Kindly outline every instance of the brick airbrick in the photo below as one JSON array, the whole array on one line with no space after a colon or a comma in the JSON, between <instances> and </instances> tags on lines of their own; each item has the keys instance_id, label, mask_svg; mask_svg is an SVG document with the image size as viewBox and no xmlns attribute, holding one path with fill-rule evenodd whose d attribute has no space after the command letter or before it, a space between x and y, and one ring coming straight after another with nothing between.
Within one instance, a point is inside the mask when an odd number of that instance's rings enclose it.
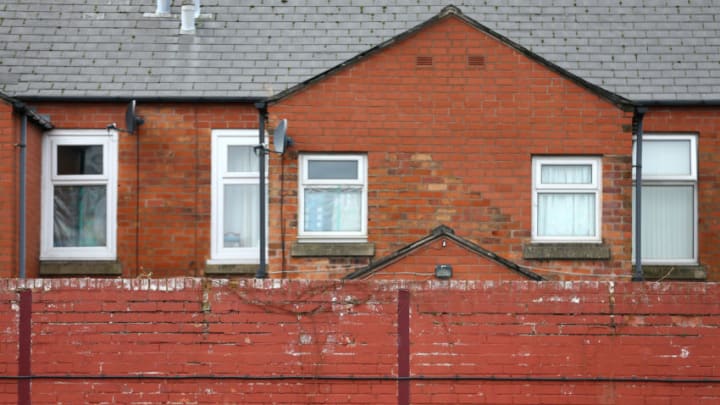
<instances>
[{"instance_id":1,"label":"brick airbrick","mask_svg":"<svg viewBox=\"0 0 720 405\"><path fill-rule=\"evenodd\" d=\"M416 59L416 66L426 67L433 66L433 57L431 56L417 56Z\"/></svg>"},{"instance_id":2,"label":"brick airbrick","mask_svg":"<svg viewBox=\"0 0 720 405\"><path fill-rule=\"evenodd\" d=\"M473 67L484 67L485 65L485 57L481 55L469 55L467 60L468 66Z\"/></svg>"}]
</instances>

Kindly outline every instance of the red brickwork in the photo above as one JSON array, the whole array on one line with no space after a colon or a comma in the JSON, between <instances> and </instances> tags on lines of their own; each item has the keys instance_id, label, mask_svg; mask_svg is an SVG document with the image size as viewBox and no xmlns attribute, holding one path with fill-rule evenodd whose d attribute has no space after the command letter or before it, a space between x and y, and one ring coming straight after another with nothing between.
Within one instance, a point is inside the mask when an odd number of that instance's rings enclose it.
<instances>
[{"instance_id":1,"label":"red brickwork","mask_svg":"<svg viewBox=\"0 0 720 405\"><path fill-rule=\"evenodd\" d=\"M720 108L651 108L644 121L645 133L694 133L698 135L698 214L699 218L698 227L699 257L700 263L708 268L708 279L715 281L720 280L720 218L720 169L718 157L720 153Z\"/></svg>"},{"instance_id":2,"label":"red brickwork","mask_svg":"<svg viewBox=\"0 0 720 405\"><path fill-rule=\"evenodd\" d=\"M12 105L0 100L0 208L3 218L0 222L0 276L11 277L17 275L17 197L18 153L16 145L19 140L19 127L14 114Z\"/></svg>"},{"instance_id":3,"label":"red brickwork","mask_svg":"<svg viewBox=\"0 0 720 405\"><path fill-rule=\"evenodd\" d=\"M418 240L440 224L453 228L458 235L547 278L629 277L631 269L631 116L594 93L452 15L315 82L270 107L269 129L286 117L295 143L283 157L271 154L269 171L269 270L272 277L338 278ZM210 252L211 129L257 129L257 110L248 103L138 103L138 114L146 119L137 136L120 132L119 157L117 255L125 277L151 274L155 277L202 275ZM543 155L586 155L602 157L602 239L610 250L610 260L524 260L523 246L531 243L531 159ZM375 245L375 257L293 257L291 252L298 235L298 154L304 152L347 152L368 154L368 241ZM647 132L699 132L699 258L710 280L720 280L720 208L715 190L720 181L718 134L720 114L713 108L652 108L645 118ZM45 103L38 104L40 114L49 114L57 129L98 129L114 122L123 127L126 103ZM17 211L17 121L8 105L0 105L0 209L10 214ZM28 162L28 275L36 276L38 266L40 154L40 132L29 125ZM16 215L11 214L0 225L0 275L13 276L16 272ZM462 278L496 277L495 273L462 272ZM470 64L481 56L484 64Z\"/></svg>"},{"instance_id":4,"label":"red brickwork","mask_svg":"<svg viewBox=\"0 0 720 405\"><path fill-rule=\"evenodd\" d=\"M720 343L720 285L712 283L502 282L425 282L238 281L186 279L114 279L0 280L0 371L3 376L17 376L19 288L32 289L32 374L38 376L31 385L32 403L208 403L281 404L320 403L397 404L398 334L408 333L410 344L410 402L416 404L480 403L503 404L609 404L678 403L707 404L720 402L720 376L717 347ZM410 304L408 330L399 330L398 299L400 289L408 289ZM0 403L17 403L17 380L0 379Z\"/></svg>"},{"instance_id":5,"label":"red brickwork","mask_svg":"<svg viewBox=\"0 0 720 405\"><path fill-rule=\"evenodd\" d=\"M12 105L0 100L0 210L2 217L0 224L0 276L9 277L17 277L19 269L19 221L20 151L21 116L14 112ZM41 156L42 130L28 118L26 138L26 261L25 271L27 276L35 278L38 274L40 206Z\"/></svg>"},{"instance_id":6,"label":"red brickwork","mask_svg":"<svg viewBox=\"0 0 720 405\"><path fill-rule=\"evenodd\" d=\"M119 158L117 255L125 276L152 274L155 278L176 275L202 275L210 252L210 215L211 129L257 129L257 112L251 104L196 104L186 103L152 104L138 103L137 113L146 120L135 136L121 131L119 138ZM103 129L113 121L120 127L124 126L126 103L46 103L38 105L40 113L49 114L55 127L61 129Z\"/></svg>"},{"instance_id":7,"label":"red brickwork","mask_svg":"<svg viewBox=\"0 0 720 405\"><path fill-rule=\"evenodd\" d=\"M400 280L404 279L421 280L430 280L435 279L435 266L443 264L452 266L453 278L461 280L526 280L527 277L505 266L466 248L447 238L441 238L431 242L377 270L371 275L362 279L385 280Z\"/></svg>"},{"instance_id":8,"label":"red brickwork","mask_svg":"<svg viewBox=\"0 0 720 405\"><path fill-rule=\"evenodd\" d=\"M295 145L284 158L284 183L280 184L279 161L273 160L271 224L271 248L281 245L281 236L276 230L283 228L285 245L290 246L297 238L297 152L360 152L368 154L369 198L368 240L375 244L377 257L383 257L424 236L441 223L486 249L526 266L548 277L577 277L585 274L629 276L631 251L631 134L629 130L630 114L458 18L449 17L312 85L270 107L271 126L278 118L288 118ZM575 261L523 261L523 245L531 241L531 160L534 155L599 155L603 157L602 238L611 250L611 260ZM291 272L312 269L344 270L360 266L368 261L319 258L293 258L286 248L284 260L276 249L271 249L271 264L278 267L283 260ZM468 59L476 54L484 57L484 67L469 66ZM417 56L432 57L432 66L415 66ZM282 187L284 208L281 219L278 204ZM550 273L543 269L572 273L568 274Z\"/></svg>"},{"instance_id":9,"label":"red brickwork","mask_svg":"<svg viewBox=\"0 0 720 405\"><path fill-rule=\"evenodd\" d=\"M43 129L28 121L27 132L27 136L26 183L26 275L29 277L38 277L39 271L40 237L41 209L41 197L42 143Z\"/></svg>"}]
</instances>

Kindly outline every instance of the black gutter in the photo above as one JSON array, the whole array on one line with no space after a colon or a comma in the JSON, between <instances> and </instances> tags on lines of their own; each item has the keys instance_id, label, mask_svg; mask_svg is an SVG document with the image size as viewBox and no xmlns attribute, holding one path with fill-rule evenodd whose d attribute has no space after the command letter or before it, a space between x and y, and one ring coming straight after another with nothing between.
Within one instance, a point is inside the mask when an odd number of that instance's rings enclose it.
<instances>
[{"instance_id":1,"label":"black gutter","mask_svg":"<svg viewBox=\"0 0 720 405\"><path fill-rule=\"evenodd\" d=\"M210 374L188 375L168 375L146 374L122 375L39 375L0 375L0 380L106 380L221 380L272 381L296 380L315 381L487 381L510 382L514 381L525 382L593 382L638 383L700 384L713 384L720 383L720 378L680 378L658 377L610 377L600 376L596 377L532 376L499 376L493 375L471 376L457 375L435 376L427 376L421 375L402 377L398 376L338 375L266 375L262 376L254 375L216 375Z\"/></svg>"},{"instance_id":2,"label":"black gutter","mask_svg":"<svg viewBox=\"0 0 720 405\"><path fill-rule=\"evenodd\" d=\"M693 100L636 100L631 103L638 107L700 107L704 106L711 107L716 107L720 106L720 99L695 99Z\"/></svg>"},{"instance_id":3,"label":"black gutter","mask_svg":"<svg viewBox=\"0 0 720 405\"><path fill-rule=\"evenodd\" d=\"M131 96L120 96L116 97L102 96L21 96L20 99L26 102L91 102L95 103L100 102L128 102L135 99L137 102L152 103L174 102L181 103L253 103L263 101L267 97L196 97L172 96L168 97L154 96L143 97Z\"/></svg>"},{"instance_id":4,"label":"black gutter","mask_svg":"<svg viewBox=\"0 0 720 405\"><path fill-rule=\"evenodd\" d=\"M54 127L50 120L46 117L39 114L33 109L18 99L9 97L3 93L0 93L0 99L4 100L13 106L15 110L19 113L23 114L30 118L33 122L47 130L55 128Z\"/></svg>"}]
</instances>

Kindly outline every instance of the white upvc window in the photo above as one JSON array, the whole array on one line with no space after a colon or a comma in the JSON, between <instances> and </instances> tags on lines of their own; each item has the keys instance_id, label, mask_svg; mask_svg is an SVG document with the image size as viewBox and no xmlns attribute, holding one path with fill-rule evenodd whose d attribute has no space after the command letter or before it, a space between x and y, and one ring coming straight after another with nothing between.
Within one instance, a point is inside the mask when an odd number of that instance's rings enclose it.
<instances>
[{"instance_id":1,"label":"white upvc window","mask_svg":"<svg viewBox=\"0 0 720 405\"><path fill-rule=\"evenodd\" d=\"M365 242L367 238L367 156L355 154L305 154L300 156L299 201L299 240L322 242L346 241L351 242Z\"/></svg>"},{"instance_id":2,"label":"white upvc window","mask_svg":"<svg viewBox=\"0 0 720 405\"><path fill-rule=\"evenodd\" d=\"M260 206L259 187L259 156L262 154L255 149L258 144L258 130L212 130L211 227L211 257L208 264L254 264L259 262Z\"/></svg>"},{"instance_id":3,"label":"white upvc window","mask_svg":"<svg viewBox=\"0 0 720 405\"><path fill-rule=\"evenodd\" d=\"M642 211L641 215L642 237L642 253L643 263L652 264L697 264L697 137L689 134L644 134L643 139L642 178ZM633 167L636 160L636 142L633 144ZM633 220L633 247L635 236L635 220ZM633 204L633 216L635 216L635 204ZM633 187L633 201L635 196L635 187ZM633 180L636 174L633 170Z\"/></svg>"},{"instance_id":4,"label":"white upvc window","mask_svg":"<svg viewBox=\"0 0 720 405\"><path fill-rule=\"evenodd\" d=\"M601 243L601 159L597 157L543 157L533 157L532 168L533 187L532 194L532 238L534 242L562 242Z\"/></svg>"},{"instance_id":5,"label":"white upvc window","mask_svg":"<svg viewBox=\"0 0 720 405\"><path fill-rule=\"evenodd\" d=\"M118 133L112 130L55 130L46 134L43 139L43 151L41 205L41 259L58 260L111 260L116 258L116 226L118 153L117 149Z\"/></svg>"}]
</instances>

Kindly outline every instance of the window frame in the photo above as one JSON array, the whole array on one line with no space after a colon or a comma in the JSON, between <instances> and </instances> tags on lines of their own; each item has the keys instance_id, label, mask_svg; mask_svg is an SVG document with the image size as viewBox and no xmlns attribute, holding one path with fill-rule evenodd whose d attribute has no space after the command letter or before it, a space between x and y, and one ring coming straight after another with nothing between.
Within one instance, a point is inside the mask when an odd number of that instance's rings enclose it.
<instances>
[{"instance_id":1,"label":"window frame","mask_svg":"<svg viewBox=\"0 0 720 405\"><path fill-rule=\"evenodd\" d=\"M687 259L643 259L641 263L651 265L697 265L699 260L698 217L698 150L697 146L698 138L697 134L670 133L666 134L652 133L643 133L643 146L648 142L659 140L664 141L679 141L690 140L690 175L647 175L643 172L642 179L642 188L657 186L688 186L693 188L693 230L692 235L693 241L692 257ZM632 263L636 264L635 249L635 234L636 215L634 198L636 187L637 137L633 135L632 156L632 197Z\"/></svg>"},{"instance_id":2,"label":"window frame","mask_svg":"<svg viewBox=\"0 0 720 405\"><path fill-rule=\"evenodd\" d=\"M259 185L259 167L255 171L241 172L232 172L227 170L227 151L230 146L258 146L258 129L220 129L211 131L211 248L210 258L206 263L210 265L235 264L258 264L260 257L259 247L225 247L223 243L224 203L224 185L229 184L244 184ZM266 194L265 206L267 211L268 202ZM266 171L265 184L268 184ZM267 229L267 214L265 220Z\"/></svg>"},{"instance_id":3,"label":"window frame","mask_svg":"<svg viewBox=\"0 0 720 405\"><path fill-rule=\"evenodd\" d=\"M367 190L368 192L367 159L367 154L333 153L304 153L299 155L298 198L298 241L325 243L342 242L367 242L368 204ZM334 186L348 186L361 189L361 230L356 232L335 232L331 231L319 232L305 231L305 186L329 187ZM308 165L310 160L350 160L358 162L358 178L353 180L323 179L312 180L308 178Z\"/></svg>"},{"instance_id":4,"label":"window frame","mask_svg":"<svg viewBox=\"0 0 720 405\"><path fill-rule=\"evenodd\" d=\"M533 243L602 243L602 237L602 159L598 156L533 156L532 161L532 216L531 237ZM543 236L538 234L538 224L539 218L538 213L539 195L543 193L566 194L593 194L595 205L595 234L591 236ZM592 182L588 184L542 184L541 179L541 170L544 165L590 165Z\"/></svg>"},{"instance_id":5,"label":"window frame","mask_svg":"<svg viewBox=\"0 0 720 405\"><path fill-rule=\"evenodd\" d=\"M118 159L118 132L113 130L79 129L77 130L53 130L46 133L42 141L41 236L41 247L40 260L116 260L117 210ZM54 246L54 192L55 186L71 185L82 186L102 185L106 186L106 246L60 247ZM103 149L103 175L61 175L57 173L57 148L64 145L101 145Z\"/></svg>"}]
</instances>

